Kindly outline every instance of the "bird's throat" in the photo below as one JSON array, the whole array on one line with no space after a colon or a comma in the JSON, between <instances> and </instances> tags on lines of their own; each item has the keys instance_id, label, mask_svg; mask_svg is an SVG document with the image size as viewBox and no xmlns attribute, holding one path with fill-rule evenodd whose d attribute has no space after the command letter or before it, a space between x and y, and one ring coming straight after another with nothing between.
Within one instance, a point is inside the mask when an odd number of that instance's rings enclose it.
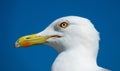
<instances>
[{"instance_id":1,"label":"bird's throat","mask_svg":"<svg viewBox=\"0 0 120 71\"><path fill-rule=\"evenodd\" d=\"M68 66L70 70L65 70L67 71L71 71L71 69L72 67L74 71L76 68L80 68L85 67L86 68L92 66L97 66L96 61L96 56L95 56L91 54L89 54L91 53L83 50L77 49L73 49L71 50L67 50L63 52L60 53L53 64L53 67L51 68L55 69L57 68L61 69L68 68ZM58 70L54 70L56 71Z\"/></svg>"}]
</instances>

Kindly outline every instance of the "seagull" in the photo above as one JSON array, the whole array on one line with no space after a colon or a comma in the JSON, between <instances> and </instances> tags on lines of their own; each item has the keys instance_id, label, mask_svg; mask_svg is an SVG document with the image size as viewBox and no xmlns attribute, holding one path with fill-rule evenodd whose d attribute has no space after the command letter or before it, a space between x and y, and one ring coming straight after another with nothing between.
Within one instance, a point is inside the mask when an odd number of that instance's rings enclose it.
<instances>
[{"instance_id":1,"label":"seagull","mask_svg":"<svg viewBox=\"0 0 120 71\"><path fill-rule=\"evenodd\" d=\"M41 32L34 34L23 36L18 39L15 43L15 48L21 48L19 47L26 48L34 45L45 44L51 46L58 51L59 54L52 65L51 71L110 71L110 70L103 68L97 65L97 56L99 48L99 39L100 41L99 33L95 28L91 21L85 18L77 16L66 16L61 18L60 18L52 22L46 29Z\"/></svg>"}]
</instances>

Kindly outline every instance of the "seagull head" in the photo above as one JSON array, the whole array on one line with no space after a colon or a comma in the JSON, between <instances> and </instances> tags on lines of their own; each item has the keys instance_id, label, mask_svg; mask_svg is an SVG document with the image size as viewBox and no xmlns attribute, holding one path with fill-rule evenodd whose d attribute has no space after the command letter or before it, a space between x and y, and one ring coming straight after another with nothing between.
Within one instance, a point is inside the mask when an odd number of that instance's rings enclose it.
<instances>
[{"instance_id":1,"label":"seagull head","mask_svg":"<svg viewBox=\"0 0 120 71\"><path fill-rule=\"evenodd\" d=\"M42 44L46 44L51 46L56 49L56 50L60 52L66 50L74 48L78 46L86 46L95 45L91 43L98 43L99 39L99 34L92 23L87 19L82 17L74 16L65 16L67 17L63 17L56 20L51 23L46 29L41 32L35 34L23 36L18 39L15 44L15 48L23 47L24 48L35 45Z\"/></svg>"}]
</instances>

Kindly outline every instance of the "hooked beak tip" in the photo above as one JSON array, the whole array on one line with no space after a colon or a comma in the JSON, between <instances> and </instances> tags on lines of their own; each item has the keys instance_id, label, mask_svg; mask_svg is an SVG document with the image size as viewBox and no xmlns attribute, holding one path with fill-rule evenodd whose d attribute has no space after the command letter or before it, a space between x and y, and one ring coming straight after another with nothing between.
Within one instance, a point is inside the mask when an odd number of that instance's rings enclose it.
<instances>
[{"instance_id":1,"label":"hooked beak tip","mask_svg":"<svg viewBox=\"0 0 120 71\"><path fill-rule=\"evenodd\" d=\"M14 48L19 48L20 46L18 42L16 42L14 46Z\"/></svg>"}]
</instances>

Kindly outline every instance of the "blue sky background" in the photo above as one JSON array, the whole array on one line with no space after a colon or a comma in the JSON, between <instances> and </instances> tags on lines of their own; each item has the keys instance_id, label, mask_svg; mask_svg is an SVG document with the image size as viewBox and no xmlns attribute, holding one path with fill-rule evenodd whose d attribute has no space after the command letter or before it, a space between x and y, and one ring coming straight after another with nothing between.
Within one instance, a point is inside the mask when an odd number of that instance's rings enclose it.
<instances>
[{"instance_id":1,"label":"blue sky background","mask_svg":"<svg viewBox=\"0 0 120 71\"><path fill-rule=\"evenodd\" d=\"M93 23L100 33L101 36L100 49L98 57L98 64L103 67L110 69L114 71L120 71L120 28L119 30L120 24L120 4L119 0L1 0L0 3L0 71L50 71L51 67L52 64L54 60L58 53L52 48L48 46L44 45L39 45L30 47L30 48L25 49L19 48L21 49L15 49L14 46L15 41L20 37L24 35L26 35L36 33L41 31L48 26L51 22L60 17L71 15L81 16L90 19Z\"/></svg>"}]
</instances>

